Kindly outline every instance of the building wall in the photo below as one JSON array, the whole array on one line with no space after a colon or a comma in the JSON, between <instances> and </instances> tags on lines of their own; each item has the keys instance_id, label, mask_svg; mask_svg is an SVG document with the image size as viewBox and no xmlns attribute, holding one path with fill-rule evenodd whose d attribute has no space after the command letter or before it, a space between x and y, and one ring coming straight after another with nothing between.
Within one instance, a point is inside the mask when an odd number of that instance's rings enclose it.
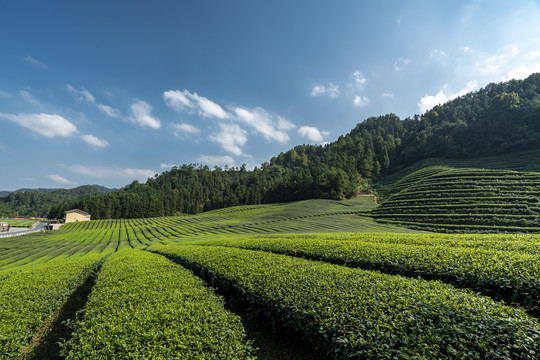
<instances>
[{"instance_id":1,"label":"building wall","mask_svg":"<svg viewBox=\"0 0 540 360\"><path fill-rule=\"evenodd\" d=\"M85 221L90 220L90 218L82 214L76 213L77 212L73 212L71 213L66 213L66 216L65 223L81 221Z\"/></svg>"}]
</instances>

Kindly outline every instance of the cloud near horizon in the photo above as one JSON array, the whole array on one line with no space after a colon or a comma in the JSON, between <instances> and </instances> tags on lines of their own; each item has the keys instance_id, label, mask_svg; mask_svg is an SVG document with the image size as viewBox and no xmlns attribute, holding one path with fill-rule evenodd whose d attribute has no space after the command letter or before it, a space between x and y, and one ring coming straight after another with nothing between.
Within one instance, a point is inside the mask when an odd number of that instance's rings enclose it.
<instances>
[{"instance_id":1,"label":"cloud near horizon","mask_svg":"<svg viewBox=\"0 0 540 360\"><path fill-rule=\"evenodd\" d=\"M466 86L466 87L454 93L449 94L445 94L446 86L442 89L435 95L427 95L421 98L418 107L419 112L422 114L431 109L435 106L457 98L477 89L478 85L476 81L470 81Z\"/></svg>"},{"instance_id":2,"label":"cloud near horizon","mask_svg":"<svg viewBox=\"0 0 540 360\"><path fill-rule=\"evenodd\" d=\"M224 166L226 165L230 167L235 166L235 164L234 159L230 156L227 155L223 156L204 155L200 155L197 159L197 161L199 161L205 164L212 166Z\"/></svg>"},{"instance_id":3,"label":"cloud near horizon","mask_svg":"<svg viewBox=\"0 0 540 360\"><path fill-rule=\"evenodd\" d=\"M77 185L77 182L71 181L65 178L58 174L49 174L51 175L47 175L46 178L60 184L67 185Z\"/></svg>"},{"instance_id":4,"label":"cloud near horizon","mask_svg":"<svg viewBox=\"0 0 540 360\"><path fill-rule=\"evenodd\" d=\"M317 143L321 143L322 145L324 138L324 136L327 136L331 133L324 131L321 132L318 128L310 126L303 126L299 128L298 133L301 136L307 139L312 142Z\"/></svg>"},{"instance_id":5,"label":"cloud near horizon","mask_svg":"<svg viewBox=\"0 0 540 360\"><path fill-rule=\"evenodd\" d=\"M119 167L107 167L95 166L89 167L78 164L76 165L68 166L69 170L77 174L90 177L106 179L116 179L145 181L149 178L154 176L156 172L152 170L148 169L121 168Z\"/></svg>"}]
</instances>

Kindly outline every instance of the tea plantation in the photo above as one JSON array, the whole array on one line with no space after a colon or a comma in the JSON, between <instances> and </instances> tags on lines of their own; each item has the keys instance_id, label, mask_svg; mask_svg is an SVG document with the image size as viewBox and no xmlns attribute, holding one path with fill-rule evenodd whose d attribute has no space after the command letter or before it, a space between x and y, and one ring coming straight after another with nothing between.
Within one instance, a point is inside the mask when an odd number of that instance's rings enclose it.
<instances>
[{"instance_id":1,"label":"tea plantation","mask_svg":"<svg viewBox=\"0 0 540 360\"><path fill-rule=\"evenodd\" d=\"M292 203L234 207L195 215L140 219L90 221L67 224L59 230L0 240L0 352L5 359L67 358L76 359L267 359L245 325L246 317L260 318L307 345L325 359L538 359L540 355L540 325L538 320L540 303L540 235L530 234L481 234L453 235L429 233L376 221L361 214L392 214L393 206L426 208L437 199L412 206L396 197L404 191L424 191L420 184L433 187L445 179L457 179L463 190L479 170L428 168L421 177L416 170L398 180L380 208L371 196L362 196L348 201L310 200ZM491 195L491 203L481 196L477 208L487 215L488 203L500 213L506 208ZM524 192L536 185L535 173L519 179ZM495 172L492 180L510 184L513 171ZM61 324L69 330L60 336L57 320L71 309L71 315ZM86 287L86 296L76 301L74 293ZM412 223L388 216L387 221ZM528 211L537 211L532 200ZM516 198L530 199L521 192Z\"/></svg>"}]
</instances>

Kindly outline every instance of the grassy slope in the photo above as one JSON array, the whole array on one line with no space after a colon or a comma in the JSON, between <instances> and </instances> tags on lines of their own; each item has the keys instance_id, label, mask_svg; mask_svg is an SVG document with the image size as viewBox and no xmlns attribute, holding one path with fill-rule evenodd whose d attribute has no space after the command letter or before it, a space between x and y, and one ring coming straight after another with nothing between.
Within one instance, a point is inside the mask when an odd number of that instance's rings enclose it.
<instances>
[{"instance_id":1,"label":"grassy slope","mask_svg":"<svg viewBox=\"0 0 540 360\"><path fill-rule=\"evenodd\" d=\"M382 205L370 213L380 222L398 224L426 230L460 232L540 232L540 151L528 151L498 156L473 159L429 159L418 162L383 180L378 186Z\"/></svg>"}]
</instances>

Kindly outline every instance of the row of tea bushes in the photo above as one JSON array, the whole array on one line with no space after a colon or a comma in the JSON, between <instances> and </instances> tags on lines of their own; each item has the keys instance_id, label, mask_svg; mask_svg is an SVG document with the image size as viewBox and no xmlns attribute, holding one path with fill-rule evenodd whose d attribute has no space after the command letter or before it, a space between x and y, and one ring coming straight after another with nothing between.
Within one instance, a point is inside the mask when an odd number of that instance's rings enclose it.
<instances>
[{"instance_id":1,"label":"row of tea bushes","mask_svg":"<svg viewBox=\"0 0 540 360\"><path fill-rule=\"evenodd\" d=\"M311 237L290 235L282 237L278 235L271 237L244 238L198 241L194 244L224 246L266 251L301 257L371 270L376 270L392 274L440 280L461 287L466 287L485 295L511 303L519 303L525 306L540 306L540 258L538 254L489 248L449 246L442 244L407 244L366 241L362 239L373 236L380 239L387 237L401 238L402 236L386 234L382 236L357 234L354 240L333 240L327 236L323 239ZM430 237L432 236L417 234L415 238ZM468 243L474 235L470 235L463 242ZM453 242L460 243L457 237Z\"/></svg>"},{"instance_id":2,"label":"row of tea bushes","mask_svg":"<svg viewBox=\"0 0 540 360\"><path fill-rule=\"evenodd\" d=\"M162 253L194 271L214 285L228 289L234 289L236 293L285 325L301 334L319 349L335 359L501 359L537 359L540 355L540 327L537 321L521 311L464 290L458 290L441 282L412 279L264 252L214 246L176 245L152 245L150 250Z\"/></svg>"},{"instance_id":3,"label":"row of tea bushes","mask_svg":"<svg viewBox=\"0 0 540 360\"><path fill-rule=\"evenodd\" d=\"M25 352L31 349L25 349L33 337L37 334L47 321L54 318L70 294L88 278L99 266L106 255L98 252L91 252L85 255L79 254L68 258L60 257L41 264L25 266L11 270L0 271L7 276L0 281L0 353L3 359L17 359Z\"/></svg>"},{"instance_id":4,"label":"row of tea bushes","mask_svg":"<svg viewBox=\"0 0 540 360\"><path fill-rule=\"evenodd\" d=\"M121 358L142 359L252 359L252 349L246 339L240 318L224 309L223 300L206 287L204 282L185 269L162 256L136 249L124 248L108 258L101 270L88 302L82 318L77 324L72 338L65 346L66 359L116 359Z\"/></svg>"}]
</instances>

